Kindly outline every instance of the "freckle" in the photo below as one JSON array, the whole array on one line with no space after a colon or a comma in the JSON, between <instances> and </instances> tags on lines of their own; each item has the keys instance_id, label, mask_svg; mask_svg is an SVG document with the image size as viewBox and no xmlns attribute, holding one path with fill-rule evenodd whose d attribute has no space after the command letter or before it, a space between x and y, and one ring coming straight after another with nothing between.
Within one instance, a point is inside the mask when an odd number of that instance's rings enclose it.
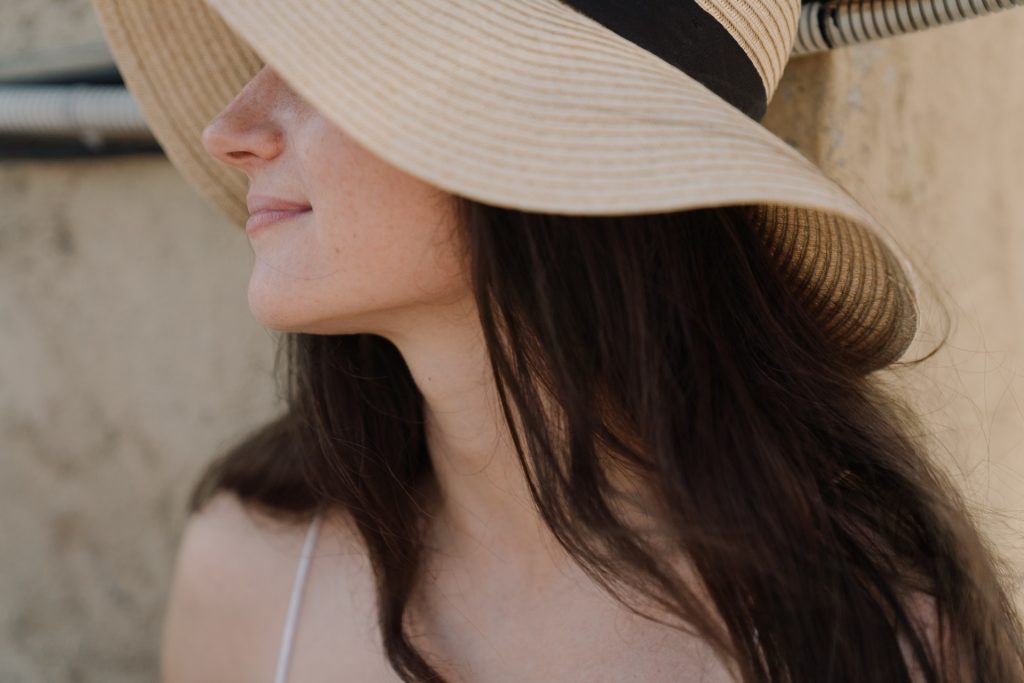
<instances>
[{"instance_id":1,"label":"freckle","mask_svg":"<svg viewBox=\"0 0 1024 683\"><path fill-rule=\"evenodd\" d=\"M335 254L339 254L340 252L340 248L336 246L334 248L334 252Z\"/></svg>"}]
</instances>

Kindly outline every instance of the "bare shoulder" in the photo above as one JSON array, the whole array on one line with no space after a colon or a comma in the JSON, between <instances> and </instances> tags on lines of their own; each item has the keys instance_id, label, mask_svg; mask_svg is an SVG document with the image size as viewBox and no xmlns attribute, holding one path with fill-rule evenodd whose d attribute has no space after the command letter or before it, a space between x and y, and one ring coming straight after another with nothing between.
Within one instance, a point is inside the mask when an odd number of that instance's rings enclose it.
<instances>
[{"instance_id":1,"label":"bare shoulder","mask_svg":"<svg viewBox=\"0 0 1024 683\"><path fill-rule=\"evenodd\" d=\"M166 608L161 641L161 675L163 683L270 680L273 676L292 587L308 525L283 522L244 504L233 494L219 493L187 520L178 549ZM344 643L361 638L359 626L352 619L357 602L368 615L372 602L372 573L348 516L334 512L324 517L308 577L293 653L293 670L303 664L302 656L316 659L317 630L328 630ZM305 680L293 674L289 680Z\"/></svg>"},{"instance_id":2,"label":"bare shoulder","mask_svg":"<svg viewBox=\"0 0 1024 683\"><path fill-rule=\"evenodd\" d=\"M952 681L970 681L966 660L957 658L958 653L951 635L947 630L939 630L939 615L934 598L918 590L904 596L904 606L913 625L922 639L924 645L946 679ZM899 646L910 671L911 680L915 683L924 683L925 675L906 637L902 634L899 638Z\"/></svg>"}]
</instances>

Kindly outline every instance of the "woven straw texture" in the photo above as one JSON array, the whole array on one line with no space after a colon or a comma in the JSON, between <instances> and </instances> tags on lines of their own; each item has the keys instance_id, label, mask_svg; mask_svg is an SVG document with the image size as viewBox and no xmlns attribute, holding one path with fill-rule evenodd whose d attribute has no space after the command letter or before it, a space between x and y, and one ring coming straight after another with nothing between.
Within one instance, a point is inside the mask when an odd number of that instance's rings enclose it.
<instances>
[{"instance_id":1,"label":"woven straw texture","mask_svg":"<svg viewBox=\"0 0 1024 683\"><path fill-rule=\"evenodd\" d=\"M792 50L800 17L801 5L799 0L695 0L699 6L717 19L742 48L761 76L768 99L774 94Z\"/></svg>"},{"instance_id":2,"label":"woven straw texture","mask_svg":"<svg viewBox=\"0 0 1024 683\"><path fill-rule=\"evenodd\" d=\"M122 75L163 149L188 181L240 227L247 219L245 173L216 161L201 147L200 133L265 63L270 65L294 90L358 142L388 162L447 191L492 204L530 211L584 215L651 213L735 204L759 207L754 213L785 277L839 348L867 371L895 361L909 345L917 328L917 275L890 235L858 202L797 151L685 73L557 0L208 0L92 0ZM723 23L758 68L768 93L774 92L793 44L800 12L797 0L697 0Z\"/></svg>"}]
</instances>

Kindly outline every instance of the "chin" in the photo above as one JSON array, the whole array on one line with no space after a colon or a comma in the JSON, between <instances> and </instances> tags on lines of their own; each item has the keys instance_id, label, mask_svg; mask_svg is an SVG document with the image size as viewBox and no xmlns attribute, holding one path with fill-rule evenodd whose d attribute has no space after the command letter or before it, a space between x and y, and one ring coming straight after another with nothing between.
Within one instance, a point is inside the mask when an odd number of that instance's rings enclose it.
<instances>
[{"instance_id":1,"label":"chin","mask_svg":"<svg viewBox=\"0 0 1024 683\"><path fill-rule=\"evenodd\" d=\"M280 295L279 291L257 285L254 280L250 282L247 294L248 304L252 317L261 325L269 329L284 332L297 332L304 331L309 321L306 316L296 309L295 298Z\"/></svg>"},{"instance_id":2,"label":"chin","mask_svg":"<svg viewBox=\"0 0 1024 683\"><path fill-rule=\"evenodd\" d=\"M322 315L315 311L297 309L296 301L302 302L302 297L258 296L254 289L250 287L248 302L251 315L261 326L274 331L285 333L301 333L323 335L334 335L364 331L353 326L346 326L343 318Z\"/></svg>"},{"instance_id":3,"label":"chin","mask_svg":"<svg viewBox=\"0 0 1024 683\"><path fill-rule=\"evenodd\" d=\"M267 329L279 332L310 332L308 328L300 323L296 323L282 316L269 315L263 311L250 308L253 318L262 326Z\"/></svg>"}]
</instances>

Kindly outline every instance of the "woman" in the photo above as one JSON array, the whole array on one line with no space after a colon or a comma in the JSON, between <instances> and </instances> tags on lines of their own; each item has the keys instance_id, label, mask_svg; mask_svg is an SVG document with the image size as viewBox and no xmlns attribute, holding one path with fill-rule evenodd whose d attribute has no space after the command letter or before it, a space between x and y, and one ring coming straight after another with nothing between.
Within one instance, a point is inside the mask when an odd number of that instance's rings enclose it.
<instances>
[{"instance_id":1,"label":"woman","mask_svg":"<svg viewBox=\"0 0 1024 683\"><path fill-rule=\"evenodd\" d=\"M614 681L1024 681L1021 627L991 556L955 488L928 459L914 414L869 373L894 361L908 345L916 319L906 274L880 232L837 193L801 209L746 187L747 202L725 201L745 176L707 186L712 202L681 198L702 179L682 183L671 210L614 212L609 204L634 195L571 194L525 181L494 190L517 200L572 197L578 212L531 210L484 201L493 177L471 173L482 155L455 160L436 147L414 159L414 136L393 145L369 124L403 117L387 98L430 94L427 86L330 81L286 58L332 34L345 50L362 40L356 16L392 11L370 1L293 7L272 21L285 4L220 1L212 4L268 60L203 129L200 142L212 160L248 179L246 229L256 257L247 295L255 318L285 336L288 410L215 461L195 488L168 608L162 664L166 681L259 680L276 666L277 680ZM429 29L479 27L481 6L519 31L542 19L549 36L580 37L603 26L628 27L611 4L583 3L594 24L547 0L504 4L434 1L402 8L412 19L420 7L454 12ZM700 109L707 142L725 125L750 126L764 108L734 63L712 77L736 76L715 93L731 109ZM421 29L429 51L446 42L413 24L380 55L398 60ZM147 105L146 84L118 46L125 78ZM114 17L114 1L100 6L112 41L131 23ZM779 147L774 160L796 178L799 162ZM447 116L469 129L487 119L457 114L454 98ZM624 66L643 35L614 45ZM317 94L351 94L345 114ZM781 68L757 71L770 97ZM629 81L669 73L652 60ZM796 16L791 5L781 46L791 45ZM350 33L317 31L344 16ZM587 174L567 157L566 182ZM377 72L369 59L348 75ZM708 63L687 61L687 78ZM508 173L516 158L488 168ZM387 158L408 160L414 174ZM608 139L594 133L592 150Z\"/></svg>"}]
</instances>

